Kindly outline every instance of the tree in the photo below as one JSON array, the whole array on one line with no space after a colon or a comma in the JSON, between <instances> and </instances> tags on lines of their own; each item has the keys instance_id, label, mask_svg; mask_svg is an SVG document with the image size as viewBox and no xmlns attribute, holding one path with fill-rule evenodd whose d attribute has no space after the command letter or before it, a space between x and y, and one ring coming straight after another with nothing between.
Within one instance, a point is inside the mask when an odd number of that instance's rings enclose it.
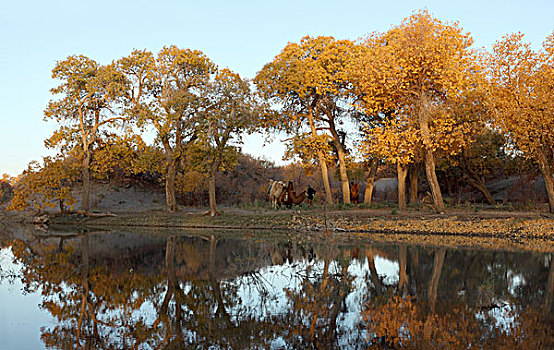
<instances>
[{"instance_id":1,"label":"tree","mask_svg":"<svg viewBox=\"0 0 554 350\"><path fill-rule=\"evenodd\" d=\"M545 183L548 196L550 213L554 213L554 87L554 33L547 38L543 44L544 51L536 52L531 49L529 44L523 42L523 34L518 33L506 36L495 44L489 62L489 75L491 83L491 104L495 111L495 125L503 130L515 144L517 148L526 158L534 160L538 164Z\"/></svg>"},{"instance_id":2,"label":"tree","mask_svg":"<svg viewBox=\"0 0 554 350\"><path fill-rule=\"evenodd\" d=\"M503 148L506 142L504 137L499 133L485 127L474 136L475 142L463 148L461 152L452 158L455 166L460 169L464 178L472 187L481 192L487 203L493 205L496 203L486 185L486 179L494 175L498 175L498 170L504 168L506 157Z\"/></svg>"},{"instance_id":3,"label":"tree","mask_svg":"<svg viewBox=\"0 0 554 350\"><path fill-rule=\"evenodd\" d=\"M223 69L218 72L213 80L207 84L206 93L203 104L204 108L198 121L198 128L203 132L198 132L196 141L189 151L192 162L195 166L208 174L209 200L209 216L217 216L216 199L216 186L215 181L217 172L225 169L236 164L240 150L237 145L242 143L242 132L252 132L257 124L257 104L250 90L249 82L240 78L240 76L227 69Z\"/></svg>"},{"instance_id":4,"label":"tree","mask_svg":"<svg viewBox=\"0 0 554 350\"><path fill-rule=\"evenodd\" d=\"M85 212L90 210L90 167L95 145L104 128L114 126L124 118L113 113L113 104L122 91L121 78L110 66L102 66L93 60L82 55L78 56L70 56L64 61L59 61L53 70L52 78L60 80L61 84L51 90L51 93L60 98L50 101L45 111L45 120L53 119L60 124L60 128L45 142L47 147L58 147L64 152L72 149L78 152L82 160L81 168L83 187L81 205Z\"/></svg>"},{"instance_id":5,"label":"tree","mask_svg":"<svg viewBox=\"0 0 554 350\"><path fill-rule=\"evenodd\" d=\"M366 123L364 139L360 142L360 148L365 157L373 159L377 159L384 158L387 162L397 165L398 185L398 194L399 210L406 210L406 199L405 182L409 164L411 164L418 155L420 140L419 132L410 124L410 120L405 117L399 116L395 119L389 117L381 126L371 127Z\"/></svg>"},{"instance_id":6,"label":"tree","mask_svg":"<svg viewBox=\"0 0 554 350\"><path fill-rule=\"evenodd\" d=\"M321 146L330 139L337 150L338 156L344 203L350 203L349 183L346 168L346 151L340 136L338 127L348 113L347 106L348 85L346 67L351 55L355 49L354 44L347 40L336 40L331 37L315 37L306 36L298 43L289 43L275 59L264 67L257 75L254 81L265 97L280 106L280 114L273 116L273 120L268 120L268 125L297 135L293 149L305 154L316 154L321 170L327 203L332 203L332 199L325 154L325 149ZM302 131L306 126L310 130L306 133Z\"/></svg>"},{"instance_id":7,"label":"tree","mask_svg":"<svg viewBox=\"0 0 554 350\"><path fill-rule=\"evenodd\" d=\"M139 126L153 126L157 133L157 137L163 148L165 159L165 185L167 209L171 213L178 210L175 194L175 185L178 168L184 163L187 150L198 137L198 121L203 91L215 70L215 65L200 51L185 49L180 49L175 46L162 48L156 60L151 52L135 50L127 57L120 59L117 63L117 69L127 77L127 88L124 95L127 113L136 121Z\"/></svg>"},{"instance_id":8,"label":"tree","mask_svg":"<svg viewBox=\"0 0 554 350\"><path fill-rule=\"evenodd\" d=\"M78 161L74 158L68 157L66 160L61 157L55 158L49 157L45 157L42 164L35 161L31 162L15 184L13 194L14 194L8 209L11 210L18 210L31 209L37 213L41 213L48 208L52 208L58 205L61 213L65 212L67 207L75 205L75 200L71 192L71 187L77 179L80 168Z\"/></svg>"},{"instance_id":9,"label":"tree","mask_svg":"<svg viewBox=\"0 0 554 350\"><path fill-rule=\"evenodd\" d=\"M398 26L383 34L375 33L369 36L363 45L364 49L350 67L352 79L364 96L359 103L368 115L385 114L392 111L407 116L418 131L422 141L427 179L431 188L436 212L445 211L441 192L435 172L435 153L439 147L431 129L434 123L436 128L446 125L450 125L453 117L445 106L470 86L470 75L477 71L473 52L469 49L472 44L472 39L457 23L446 24L437 19L431 17L427 11L419 11L406 19Z\"/></svg>"},{"instance_id":10,"label":"tree","mask_svg":"<svg viewBox=\"0 0 554 350\"><path fill-rule=\"evenodd\" d=\"M12 177L7 174L3 174L1 179L0 180L0 205L9 201L10 201L13 196L13 185L14 180Z\"/></svg>"}]
</instances>

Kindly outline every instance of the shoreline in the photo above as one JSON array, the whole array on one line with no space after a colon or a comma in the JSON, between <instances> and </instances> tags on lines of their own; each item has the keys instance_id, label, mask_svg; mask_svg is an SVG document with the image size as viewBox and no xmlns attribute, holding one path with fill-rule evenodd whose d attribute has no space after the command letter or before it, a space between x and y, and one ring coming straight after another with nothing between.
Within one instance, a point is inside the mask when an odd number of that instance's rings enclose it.
<instances>
[{"instance_id":1,"label":"shoreline","mask_svg":"<svg viewBox=\"0 0 554 350\"><path fill-rule=\"evenodd\" d=\"M411 211L395 213L385 209L357 209L325 211L320 209L306 210L284 210L280 211L225 208L222 214L215 217L204 216L202 211L192 208L188 208L176 213L170 213L159 211L114 213L107 216L87 216L80 214L55 214L50 216L50 227L96 228L104 230L119 229L123 231L166 229L172 231L196 230L245 231L248 235L256 231L261 235L274 231L298 239L312 239L319 240L328 232L342 241L371 241L391 243L409 243L426 245L549 252L554 252L554 220L548 214L533 212L508 212L492 211L474 212L459 210L450 210L443 214L419 211Z\"/></svg>"}]
</instances>

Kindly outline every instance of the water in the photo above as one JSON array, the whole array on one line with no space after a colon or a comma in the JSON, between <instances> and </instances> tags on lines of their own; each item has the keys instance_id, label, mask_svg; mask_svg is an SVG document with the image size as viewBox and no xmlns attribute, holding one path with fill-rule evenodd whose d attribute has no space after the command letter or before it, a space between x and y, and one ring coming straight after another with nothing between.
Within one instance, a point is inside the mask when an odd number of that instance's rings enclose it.
<instances>
[{"instance_id":1,"label":"water","mask_svg":"<svg viewBox=\"0 0 554 350\"><path fill-rule=\"evenodd\" d=\"M553 330L554 263L552 253L452 249L359 241L354 244L330 235L311 237L260 232L217 232L207 231L91 232L64 230L45 232L24 229L0 236L0 349L78 348L95 349L175 349L198 348L222 349L443 348L503 348L554 349Z\"/></svg>"}]
</instances>

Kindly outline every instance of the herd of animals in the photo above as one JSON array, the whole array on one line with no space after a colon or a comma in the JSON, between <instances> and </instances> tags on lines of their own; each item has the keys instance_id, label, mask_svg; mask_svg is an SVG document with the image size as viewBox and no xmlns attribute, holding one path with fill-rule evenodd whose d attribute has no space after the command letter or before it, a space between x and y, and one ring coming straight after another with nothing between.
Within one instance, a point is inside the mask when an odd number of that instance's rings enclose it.
<instances>
[{"instance_id":1,"label":"herd of animals","mask_svg":"<svg viewBox=\"0 0 554 350\"><path fill-rule=\"evenodd\" d=\"M309 203L307 204L312 205L316 190L310 186L305 190L297 194L294 190L292 181L287 181L286 185L283 181L269 180L269 183L267 191L267 198L273 208L277 209L277 207L283 206L290 208L294 205L301 205L305 199ZM359 184L351 181L350 186L350 198L352 204L358 204L359 190Z\"/></svg>"}]
</instances>

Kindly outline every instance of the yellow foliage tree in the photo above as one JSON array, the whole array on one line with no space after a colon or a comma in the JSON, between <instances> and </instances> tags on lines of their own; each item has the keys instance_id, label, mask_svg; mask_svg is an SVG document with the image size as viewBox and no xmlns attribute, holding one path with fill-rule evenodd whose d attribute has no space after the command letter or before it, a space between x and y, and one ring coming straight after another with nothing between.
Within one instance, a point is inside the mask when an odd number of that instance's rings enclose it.
<instances>
[{"instance_id":1,"label":"yellow foliage tree","mask_svg":"<svg viewBox=\"0 0 554 350\"><path fill-rule=\"evenodd\" d=\"M456 100L463 92L471 87L471 75L478 71L474 54L470 49L472 39L457 23L449 24L434 18L426 11L419 11L406 19L399 25L382 34L378 33L371 34L362 45L363 49L350 66L349 70L358 95L363 97L358 101L366 114L371 115L394 113L401 113L411 119L411 123L417 130L422 141L427 179L431 188L436 212L444 212L444 204L435 172L435 154L439 145L433 141L433 133L438 132L444 135L448 134L444 127L457 124L447 120L456 117L449 113L448 104Z\"/></svg>"},{"instance_id":2,"label":"yellow foliage tree","mask_svg":"<svg viewBox=\"0 0 554 350\"><path fill-rule=\"evenodd\" d=\"M0 204L7 202L10 200L13 194L13 190L12 183L15 181L12 177L7 174L3 174L1 179L0 180Z\"/></svg>"},{"instance_id":3,"label":"yellow foliage tree","mask_svg":"<svg viewBox=\"0 0 554 350\"><path fill-rule=\"evenodd\" d=\"M421 152L421 140L417 128L410 124L410 119L399 115L397 118L386 119L382 126L371 127L365 123L364 132L364 137L360 142L359 147L365 158L379 159L383 158L387 161L397 166L398 184L398 195L399 209L406 210L405 183L408 169L408 165L412 163Z\"/></svg>"},{"instance_id":4,"label":"yellow foliage tree","mask_svg":"<svg viewBox=\"0 0 554 350\"><path fill-rule=\"evenodd\" d=\"M252 132L258 124L258 106L247 80L243 80L239 75L226 68L218 71L214 78L207 83L200 113L197 121L198 129L197 137L194 144L189 149L188 154L194 167L207 175L208 181L209 204L210 208L209 215L213 216L217 215L216 200L216 173L236 164L242 141L242 133L247 132Z\"/></svg>"},{"instance_id":5,"label":"yellow foliage tree","mask_svg":"<svg viewBox=\"0 0 554 350\"><path fill-rule=\"evenodd\" d=\"M495 124L506 133L525 157L532 159L538 164L545 183L548 196L550 213L554 213L554 70L554 33L547 38L543 44L544 50L537 52L532 50L529 44L523 42L523 34L518 33L506 36L495 44L489 62L489 69L491 84L491 96L490 103L495 112Z\"/></svg>"},{"instance_id":6,"label":"yellow foliage tree","mask_svg":"<svg viewBox=\"0 0 554 350\"><path fill-rule=\"evenodd\" d=\"M356 49L354 44L347 40L336 40L332 37L314 37L306 36L298 43L290 43L269 63L258 73L254 81L265 97L280 106L280 113L267 120L267 126L286 131L299 136L305 134L307 129L313 141L319 141L325 133L337 148L344 203L350 203L349 183L346 168L346 151L339 134L338 126L349 112L345 109L349 85L346 67L352 54ZM316 154L321 170L327 203L332 203L332 199L324 150L310 147L316 145L316 142L297 143L290 148L304 154ZM298 146L305 146L309 148L304 150Z\"/></svg>"},{"instance_id":7,"label":"yellow foliage tree","mask_svg":"<svg viewBox=\"0 0 554 350\"><path fill-rule=\"evenodd\" d=\"M126 76L126 89L123 95L127 112L140 126L151 126L155 129L165 155L164 163L165 183L167 210L173 212L178 210L175 194L175 184L178 169L183 162L188 148L198 137L198 121L203 91L216 69L215 65L200 51L179 48L175 46L162 48L156 59L149 51L134 50L130 55L119 60L116 64L117 70Z\"/></svg>"},{"instance_id":8,"label":"yellow foliage tree","mask_svg":"<svg viewBox=\"0 0 554 350\"><path fill-rule=\"evenodd\" d=\"M103 66L89 58L82 55L78 56L70 56L66 60L57 62L51 77L60 81L60 85L50 90L57 98L50 101L44 113L46 120L52 119L59 123L60 127L50 138L45 141L47 147L57 147L63 152L70 150L77 151L82 155L82 176L83 188L81 205L84 211L90 211L90 166L94 148L103 129L114 126L125 118L112 114L112 108L115 100L120 96L123 85L121 77L109 66Z\"/></svg>"},{"instance_id":9,"label":"yellow foliage tree","mask_svg":"<svg viewBox=\"0 0 554 350\"><path fill-rule=\"evenodd\" d=\"M80 170L80 166L77 159L73 158L64 159L60 157L57 158L45 157L42 165L35 161L31 162L14 185L14 195L7 210L20 210L29 209L37 213L41 213L48 208L52 208L58 205L61 212L65 212L67 207L75 205L75 200L71 192L71 185L77 180Z\"/></svg>"}]
</instances>

